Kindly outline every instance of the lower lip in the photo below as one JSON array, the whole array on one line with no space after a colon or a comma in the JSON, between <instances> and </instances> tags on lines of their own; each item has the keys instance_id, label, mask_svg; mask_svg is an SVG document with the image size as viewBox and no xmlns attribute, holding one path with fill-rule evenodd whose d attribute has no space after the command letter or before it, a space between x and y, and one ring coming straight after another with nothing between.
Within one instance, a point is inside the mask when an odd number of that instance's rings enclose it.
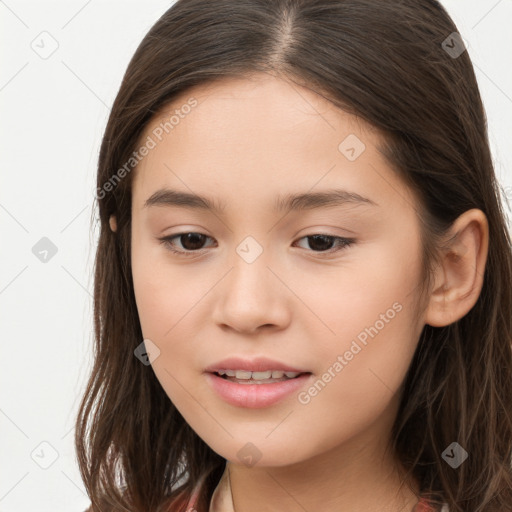
<instances>
[{"instance_id":1,"label":"lower lip","mask_svg":"<svg viewBox=\"0 0 512 512\"><path fill-rule=\"evenodd\" d=\"M205 374L210 384L220 397L230 404L241 407L250 408L261 408L273 405L303 387L313 374L303 374L293 379L279 382L264 384L240 384L230 381L211 373Z\"/></svg>"}]
</instances>

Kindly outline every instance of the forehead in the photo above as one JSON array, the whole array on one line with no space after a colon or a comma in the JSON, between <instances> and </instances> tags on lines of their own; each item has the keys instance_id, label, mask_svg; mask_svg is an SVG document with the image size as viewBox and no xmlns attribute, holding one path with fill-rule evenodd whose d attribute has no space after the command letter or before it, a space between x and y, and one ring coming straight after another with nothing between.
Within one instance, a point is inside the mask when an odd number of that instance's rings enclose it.
<instances>
[{"instance_id":1,"label":"forehead","mask_svg":"<svg viewBox=\"0 0 512 512\"><path fill-rule=\"evenodd\" d=\"M329 188L345 188L356 193L363 186L366 198L383 185L383 181L397 180L397 176L383 176L391 170L378 148L382 140L377 132L366 122L342 110L315 92L291 82L265 74L257 74L247 78L228 78L190 88L182 93L152 118L141 138L153 137L157 144L138 165L135 172L134 195L141 201L146 199L159 188L169 186L207 195L213 195L230 200L234 194L249 200L272 190L281 195L290 192L293 187L302 192L318 185ZM346 149L362 152L356 159L347 158ZM195 101L194 108L183 108L191 103L191 99ZM155 130L159 130L161 140L156 140ZM168 121L174 115L172 127Z\"/></svg>"},{"instance_id":2,"label":"forehead","mask_svg":"<svg viewBox=\"0 0 512 512\"><path fill-rule=\"evenodd\" d=\"M156 113L145 132L149 129L168 119L172 113L180 111L191 98L198 101L196 106L191 113L180 118L194 117L196 121L203 123L211 122L210 128L214 131L234 125L246 126L251 122L253 136L261 136L274 130L293 130L299 122L301 132L311 132L315 126L322 125L322 129L339 130L340 126L345 129L363 130L376 141L380 138L378 132L372 125L359 118L346 112L324 96L312 89L295 83L290 79L263 73L255 73L242 77L225 77L209 82L191 87L176 96Z\"/></svg>"}]
</instances>

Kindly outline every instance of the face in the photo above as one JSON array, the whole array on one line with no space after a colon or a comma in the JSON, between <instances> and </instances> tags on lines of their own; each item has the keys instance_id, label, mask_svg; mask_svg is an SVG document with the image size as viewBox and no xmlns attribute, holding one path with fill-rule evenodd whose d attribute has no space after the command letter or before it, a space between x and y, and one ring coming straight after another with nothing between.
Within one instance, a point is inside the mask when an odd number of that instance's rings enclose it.
<instances>
[{"instance_id":1,"label":"face","mask_svg":"<svg viewBox=\"0 0 512 512\"><path fill-rule=\"evenodd\" d=\"M371 437L382 444L396 415L400 390L424 324L416 311L421 271L420 225L412 192L402 183L377 148L383 140L364 122L340 110L314 92L269 75L255 75L250 79L231 79L190 89L151 121L140 140L149 148L134 172L132 204L132 267L134 288L142 330L152 360L152 368L171 401L198 435L215 451L228 460L270 466L294 464ZM258 374L241 372L227 378L214 375L213 370L252 370ZM185 198L180 192L208 198L210 205Z\"/></svg>"}]
</instances>

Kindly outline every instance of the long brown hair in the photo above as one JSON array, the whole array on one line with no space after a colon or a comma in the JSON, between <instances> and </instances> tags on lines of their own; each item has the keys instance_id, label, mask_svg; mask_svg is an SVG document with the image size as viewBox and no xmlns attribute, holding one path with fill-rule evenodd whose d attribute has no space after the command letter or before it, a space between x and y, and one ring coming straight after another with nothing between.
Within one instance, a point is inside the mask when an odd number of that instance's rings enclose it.
<instances>
[{"instance_id":1,"label":"long brown hair","mask_svg":"<svg viewBox=\"0 0 512 512\"><path fill-rule=\"evenodd\" d=\"M131 185L134 173L126 165L151 117L189 87L228 77L242 77L255 72L273 73L311 89L339 107L362 118L382 133L386 158L419 198L418 213L422 219L425 286L439 249L437 242L458 216L470 208L480 208L489 222L489 249L482 291L474 307L460 320L443 328L425 325L404 384L402 400L393 431L393 448L406 469L421 481L422 490L450 507L450 512L512 512L512 248L489 148L485 114L470 57L460 45L455 24L437 0L179 0L161 17L144 38L130 62L111 112L101 146L97 177L100 232L95 263L94 312L95 333L94 364L76 421L76 447L80 469L94 511L159 512L178 509L178 497L188 496L203 475L208 475L198 506L205 509L226 462L196 435L168 398L151 369L134 357L134 349L143 341L134 294L130 261ZM441 453L455 440L470 454L456 470L444 461ZM117 232L109 229L109 216L116 214Z\"/></svg>"}]
</instances>

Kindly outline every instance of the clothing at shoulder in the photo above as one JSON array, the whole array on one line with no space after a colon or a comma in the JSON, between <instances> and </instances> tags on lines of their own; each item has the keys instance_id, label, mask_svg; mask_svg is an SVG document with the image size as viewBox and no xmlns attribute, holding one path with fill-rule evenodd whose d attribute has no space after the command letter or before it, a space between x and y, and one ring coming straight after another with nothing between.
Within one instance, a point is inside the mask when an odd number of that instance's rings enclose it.
<instances>
[{"instance_id":1,"label":"clothing at shoulder","mask_svg":"<svg viewBox=\"0 0 512 512\"><path fill-rule=\"evenodd\" d=\"M210 501L209 512L234 512L228 470L226 468L213 493ZM201 487L202 487L204 479L202 479L196 486L190 499L187 504L186 512L192 512L196 510L196 505Z\"/></svg>"},{"instance_id":2,"label":"clothing at shoulder","mask_svg":"<svg viewBox=\"0 0 512 512\"><path fill-rule=\"evenodd\" d=\"M210 503L209 512L234 512L233 504L231 498L231 493L229 480L224 474L214 492ZM191 512L195 511L195 508L202 483L201 481L197 486L192 496L187 504L186 512ZM423 500L422 499L413 512L437 512L435 508ZM439 512L449 512L448 504L444 504ZM92 508L90 507L83 512L92 512Z\"/></svg>"},{"instance_id":3,"label":"clothing at shoulder","mask_svg":"<svg viewBox=\"0 0 512 512\"><path fill-rule=\"evenodd\" d=\"M226 468L216 488L215 489L210 502L209 512L234 512L228 469ZM422 498L416 506L413 512L449 512L448 504L444 504L440 509L430 504L427 499ZM201 484L201 482L195 489L196 497L193 496L189 502L186 511L191 512L195 509L195 505Z\"/></svg>"},{"instance_id":4,"label":"clothing at shoulder","mask_svg":"<svg viewBox=\"0 0 512 512\"><path fill-rule=\"evenodd\" d=\"M433 505L425 498L421 498L419 502L415 507L413 512L449 512L449 509L447 503L443 504L441 508L437 508L439 507Z\"/></svg>"},{"instance_id":5,"label":"clothing at shoulder","mask_svg":"<svg viewBox=\"0 0 512 512\"><path fill-rule=\"evenodd\" d=\"M232 496L228 471L227 466L212 495L208 512L235 512L232 500ZM444 504L439 511L424 498L415 506L414 512L449 512L448 504ZM204 477L198 483L193 491L191 496L187 503L186 512L195 512L200 491L204 482ZM92 512L92 505L84 511L85 512Z\"/></svg>"},{"instance_id":6,"label":"clothing at shoulder","mask_svg":"<svg viewBox=\"0 0 512 512\"><path fill-rule=\"evenodd\" d=\"M225 471L213 493L209 508L209 512L234 512L231 499L231 491L229 483L229 478L227 478L227 472ZM196 505L199 497L200 491L204 483L205 477L203 477L197 484L188 500L185 511L188 512L196 512ZM91 505L83 512L92 512L92 505ZM182 502L180 509L183 504Z\"/></svg>"}]
</instances>

